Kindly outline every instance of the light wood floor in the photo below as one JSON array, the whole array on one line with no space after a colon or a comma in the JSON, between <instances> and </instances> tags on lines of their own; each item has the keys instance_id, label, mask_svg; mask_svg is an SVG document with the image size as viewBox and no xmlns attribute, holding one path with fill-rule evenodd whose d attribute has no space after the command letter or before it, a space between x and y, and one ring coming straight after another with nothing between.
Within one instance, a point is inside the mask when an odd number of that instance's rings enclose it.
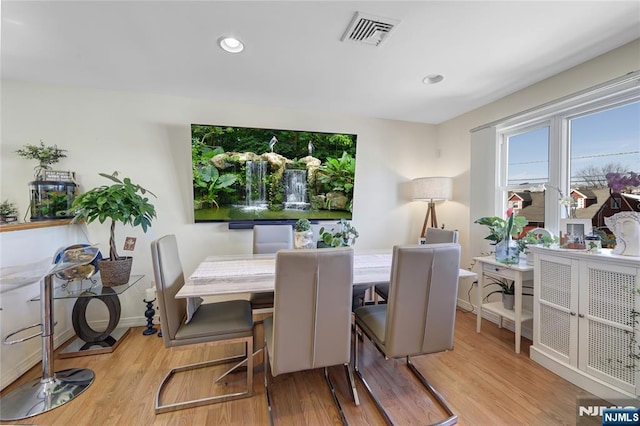
<instances>
[{"instance_id":1,"label":"light wood floor","mask_svg":"<svg viewBox=\"0 0 640 426\"><path fill-rule=\"evenodd\" d=\"M529 360L529 341L523 339L522 354L514 354L513 333L484 320L482 334L475 333L475 314L459 311L456 322L455 349L449 352L417 357L414 362L431 383L443 396L458 415L460 425L575 425L576 396L591 396L586 392ZM169 368L193 362L203 361L220 355L221 349L217 346L166 349L156 335L142 336L142 328L134 328L114 353L55 360L56 370L76 367L93 369L96 376L94 383L81 395L64 406L14 424L70 425L269 425L269 420L263 385L263 370L260 356L256 360L254 394L251 398L158 415L154 415L154 399L157 386ZM443 419L444 415L430 399L404 365L404 360L385 361L365 338L362 370L397 425L428 424ZM278 376L272 380L272 400L275 425L324 425L341 424L321 370ZM357 381L362 406L356 408L350 400L343 367L331 367L330 373L350 425L380 425L384 424L361 383ZM213 374L199 373L183 380L172 383L177 395L205 391ZM19 384L40 376L42 367L36 366L2 392L8 392ZM244 372L231 375L225 386L234 386L243 380Z\"/></svg>"}]
</instances>

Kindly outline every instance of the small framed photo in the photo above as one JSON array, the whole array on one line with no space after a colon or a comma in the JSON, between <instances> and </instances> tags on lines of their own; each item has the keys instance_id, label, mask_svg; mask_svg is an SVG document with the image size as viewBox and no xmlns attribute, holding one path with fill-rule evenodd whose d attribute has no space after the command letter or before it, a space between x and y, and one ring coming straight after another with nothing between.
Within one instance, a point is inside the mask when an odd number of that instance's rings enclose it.
<instances>
[{"instance_id":1,"label":"small framed photo","mask_svg":"<svg viewBox=\"0 0 640 426\"><path fill-rule=\"evenodd\" d=\"M592 230L592 226L591 219L580 219L572 218L570 219L561 219L561 234L560 239L561 247L569 249L586 249L585 236L591 234Z\"/></svg>"}]
</instances>

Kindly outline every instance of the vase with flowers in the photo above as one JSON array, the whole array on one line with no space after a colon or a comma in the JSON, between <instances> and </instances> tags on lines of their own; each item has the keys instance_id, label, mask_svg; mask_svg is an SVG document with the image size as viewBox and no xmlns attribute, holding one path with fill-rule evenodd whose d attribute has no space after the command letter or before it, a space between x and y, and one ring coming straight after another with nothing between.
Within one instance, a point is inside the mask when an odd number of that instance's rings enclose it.
<instances>
[{"instance_id":1,"label":"vase with flowers","mask_svg":"<svg viewBox=\"0 0 640 426\"><path fill-rule=\"evenodd\" d=\"M474 223L487 226L490 231L490 235L484 238L495 244L495 253L496 261L507 264L515 264L519 263L519 257L520 249L518 244L513 238L521 233L527 222L526 218L522 216L517 216L514 208L509 208L506 213L506 219L495 216L478 218Z\"/></svg>"}]
</instances>

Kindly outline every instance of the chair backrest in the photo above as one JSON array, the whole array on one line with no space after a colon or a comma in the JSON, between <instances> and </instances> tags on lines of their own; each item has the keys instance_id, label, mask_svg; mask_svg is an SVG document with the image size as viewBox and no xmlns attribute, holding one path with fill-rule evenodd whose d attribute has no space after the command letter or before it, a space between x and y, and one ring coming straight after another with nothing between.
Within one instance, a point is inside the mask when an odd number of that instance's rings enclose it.
<instances>
[{"instance_id":1,"label":"chair backrest","mask_svg":"<svg viewBox=\"0 0 640 426\"><path fill-rule=\"evenodd\" d=\"M392 358L437 352L453 348L453 342L460 259L460 247L457 243L424 245L394 246L385 331L385 355Z\"/></svg>"},{"instance_id":2,"label":"chair backrest","mask_svg":"<svg viewBox=\"0 0 640 426\"><path fill-rule=\"evenodd\" d=\"M270 358L273 375L348 363L350 359L351 315L353 268L353 250L349 248L329 248L327 249L285 250L277 252L276 261L275 292L273 322L273 348Z\"/></svg>"},{"instance_id":3,"label":"chair backrest","mask_svg":"<svg viewBox=\"0 0 640 426\"><path fill-rule=\"evenodd\" d=\"M164 343L167 347L172 346L171 342L175 337L176 333L183 322L186 314L186 299L176 299L175 295L182 287L185 281L175 235L166 235L156 240L151 243L152 259L155 280L157 292L157 302L161 319L161 325Z\"/></svg>"},{"instance_id":4,"label":"chair backrest","mask_svg":"<svg viewBox=\"0 0 640 426\"><path fill-rule=\"evenodd\" d=\"M458 243L458 231L454 230L453 231L436 228L427 228L425 236L425 244L451 243Z\"/></svg>"},{"instance_id":5,"label":"chair backrest","mask_svg":"<svg viewBox=\"0 0 640 426\"><path fill-rule=\"evenodd\" d=\"M261 254L274 253L282 249L293 249L293 228L289 225L255 225L253 229L253 254Z\"/></svg>"}]
</instances>

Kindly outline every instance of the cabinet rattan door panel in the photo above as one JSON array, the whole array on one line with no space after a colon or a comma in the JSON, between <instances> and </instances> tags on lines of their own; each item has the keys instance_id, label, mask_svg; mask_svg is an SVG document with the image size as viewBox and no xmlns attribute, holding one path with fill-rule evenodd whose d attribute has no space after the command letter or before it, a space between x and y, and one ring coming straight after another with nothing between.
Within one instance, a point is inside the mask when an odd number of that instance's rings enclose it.
<instances>
[{"instance_id":1,"label":"cabinet rattan door panel","mask_svg":"<svg viewBox=\"0 0 640 426\"><path fill-rule=\"evenodd\" d=\"M548 305L541 304L540 309L540 342L543 346L556 352L564 357L568 360L570 355L570 325L571 317L569 313L560 310Z\"/></svg>"},{"instance_id":2,"label":"cabinet rattan door panel","mask_svg":"<svg viewBox=\"0 0 640 426\"><path fill-rule=\"evenodd\" d=\"M581 340L579 367L590 374L629 392L634 392L636 383L637 372L640 368L640 363L635 359L639 350L638 345L634 338L636 317L636 295L634 290L638 287L636 269L618 267L614 268L603 263L583 262L581 266L581 282L583 278L587 282L581 285L581 290L587 292L586 308L580 308L586 315L581 320L579 332L587 334L586 338ZM588 348L583 350L583 344Z\"/></svg>"},{"instance_id":3,"label":"cabinet rattan door panel","mask_svg":"<svg viewBox=\"0 0 640 426\"><path fill-rule=\"evenodd\" d=\"M566 309L571 309L571 264L561 263L546 259L541 259L540 264L540 300L546 302L553 304Z\"/></svg>"},{"instance_id":4,"label":"cabinet rattan door panel","mask_svg":"<svg viewBox=\"0 0 640 426\"><path fill-rule=\"evenodd\" d=\"M577 302L571 298L574 287L573 281L578 277L572 277L573 264L571 260L546 256L540 258L538 299L539 305L539 340L537 344L540 349L561 360L566 363L576 362L575 357L577 342L576 336L571 333L577 328L577 317L572 308L576 309Z\"/></svg>"}]
</instances>

